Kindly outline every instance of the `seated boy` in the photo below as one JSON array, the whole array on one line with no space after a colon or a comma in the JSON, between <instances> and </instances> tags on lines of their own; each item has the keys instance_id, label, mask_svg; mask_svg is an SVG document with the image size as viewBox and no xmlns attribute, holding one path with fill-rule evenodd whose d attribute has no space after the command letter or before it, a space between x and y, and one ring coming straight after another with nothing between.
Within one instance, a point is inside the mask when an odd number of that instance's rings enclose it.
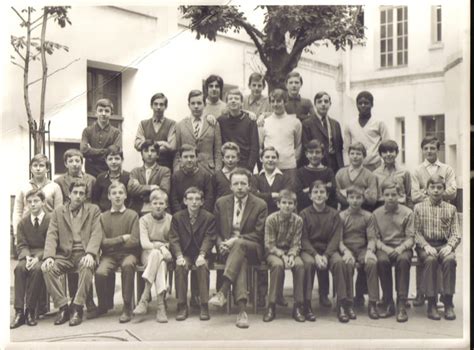
<instances>
[{"instance_id":1,"label":"seated boy","mask_svg":"<svg viewBox=\"0 0 474 350\"><path fill-rule=\"evenodd\" d=\"M221 148L223 167L221 170L216 171L213 177L213 186L216 200L225 195L233 193L230 188L230 174L237 166L239 162L240 156L240 148L236 143L232 142L226 142Z\"/></svg>"},{"instance_id":2,"label":"seated boy","mask_svg":"<svg viewBox=\"0 0 474 350\"><path fill-rule=\"evenodd\" d=\"M151 300L151 288L154 283L157 297L157 313L156 320L160 323L165 323L168 321L166 313L165 302L165 298L167 287L166 281L168 269L166 264L173 259L169 250L169 232L171 225L172 216L166 212L168 205L168 197L165 191L159 190L153 190L150 195L150 203L153 210L139 219L140 236L140 242L142 249L141 260L144 270L142 277L145 281L145 286L139 302L133 313L136 315L143 315L147 313L148 301Z\"/></svg>"},{"instance_id":3,"label":"seated boy","mask_svg":"<svg viewBox=\"0 0 474 350\"><path fill-rule=\"evenodd\" d=\"M304 266L299 254L301 247L301 240L303 221L301 217L294 213L296 206L296 194L289 189L284 189L279 192L277 203L279 211L275 212L267 217L265 225L265 251L267 263L270 268L270 287L268 299L268 308L263 318L263 322L270 322L276 317L275 306L278 294L283 294L284 277L285 269L291 269L293 274L293 291L294 299L293 318L299 322L304 322L305 318L303 308L303 302Z\"/></svg>"},{"instance_id":4,"label":"seated boy","mask_svg":"<svg viewBox=\"0 0 474 350\"><path fill-rule=\"evenodd\" d=\"M346 281L348 300L346 307L346 311L350 319L355 319L356 317L353 307L353 299L354 295L353 286L353 277L356 262L362 267L367 277L367 284L369 296L368 315L371 319L379 319L376 303L379 298L379 290L377 268L377 261L375 253L376 243L376 239L374 223L371 213L360 208L364 200L364 191L360 187L354 186L350 186L347 190L347 200L349 204L349 208L341 212L340 216L343 223L343 228L342 239L339 245L339 249L341 253L348 272Z\"/></svg>"},{"instance_id":5,"label":"seated boy","mask_svg":"<svg viewBox=\"0 0 474 350\"><path fill-rule=\"evenodd\" d=\"M141 217L151 211L151 206L149 202L149 197L151 192L156 189L160 189L168 193L170 192L170 184L171 172L168 167L159 165L158 161L160 149L159 145L150 140L145 140L140 147L142 158L145 165L133 169L130 174L130 179L128 185L128 190L130 198L130 208L136 211Z\"/></svg>"},{"instance_id":6,"label":"seated boy","mask_svg":"<svg viewBox=\"0 0 474 350\"><path fill-rule=\"evenodd\" d=\"M185 320L188 315L187 299L188 273L193 265L196 269L196 283L199 290L200 302L200 320L210 320L208 305L209 295L209 275L208 258L215 241L215 223L214 216L206 210L202 208L204 201L204 193L196 187L189 187L184 194L184 203L187 208L179 211L173 215L169 236L171 251L176 258L176 278L175 283L177 296L178 300L176 320L181 321Z\"/></svg>"},{"instance_id":7,"label":"seated boy","mask_svg":"<svg viewBox=\"0 0 474 350\"><path fill-rule=\"evenodd\" d=\"M29 215L25 215L18 224L17 231L17 243L16 248L18 256L18 263L14 270L14 285L15 299L14 303L15 313L14 319L10 325L10 329L17 328L25 323L30 326L37 326L37 317L36 312L39 300L39 297L43 296L45 288L43 276L41 269L41 261L43 257L44 243L50 220L50 216L44 212L45 200L45 195L41 189L32 189L25 194L25 198L29 211Z\"/></svg>"},{"instance_id":8,"label":"seated boy","mask_svg":"<svg viewBox=\"0 0 474 350\"><path fill-rule=\"evenodd\" d=\"M406 310L406 301L408 296L410 273L411 259L413 255L412 248L414 244L414 215L412 210L405 206L399 204L399 188L398 183L387 178L382 184L381 188L384 200L384 205L373 212L377 237L376 248L378 273L383 294L382 305L383 303L383 311L378 313L381 318L388 318L396 314L397 322L405 322L409 319ZM395 266L395 272L397 296L397 311L395 308L393 297L392 266Z\"/></svg>"},{"instance_id":9,"label":"seated boy","mask_svg":"<svg viewBox=\"0 0 474 350\"><path fill-rule=\"evenodd\" d=\"M296 187L298 198L298 210L300 211L311 205L312 203L310 199L310 186L314 181L319 180L325 183L328 190L329 196L327 204L336 210L338 206L336 195L336 185L334 173L332 169L323 165L322 161L324 157L324 145L318 140L314 139L307 143L305 153L305 155L309 162L307 166L300 167L297 171L296 176Z\"/></svg>"},{"instance_id":10,"label":"seated boy","mask_svg":"<svg viewBox=\"0 0 474 350\"><path fill-rule=\"evenodd\" d=\"M98 297L98 307L96 317L106 313L108 310L106 303L109 293L107 289L116 287L114 286L109 286L107 282L107 278L111 273L115 273L119 266L121 269L121 284L123 301L124 303L122 313L119 319L119 323L125 323L131 321L132 311L134 280L135 271L139 249L139 219L136 212L125 207L125 201L127 194L125 185L121 183L114 183L110 185L108 192L112 205L111 209L100 215L100 228L102 232L101 255L100 262L95 275L95 284Z\"/></svg>"},{"instance_id":11,"label":"seated boy","mask_svg":"<svg viewBox=\"0 0 474 350\"><path fill-rule=\"evenodd\" d=\"M329 290L329 269L332 273L338 299L338 318L344 322L349 320L342 303L347 299L345 281L343 277L344 269L344 263L338 251L339 243L342 236L342 223L338 211L326 205L328 198L328 191L325 183L321 181L317 180L310 187L311 190L310 195L313 205L303 210L300 214L303 220L302 247L301 257L304 263L305 273L304 291L305 315L306 320L315 321L316 319L311 307L312 292L314 281L315 270L318 275L318 279L320 299L320 305L327 307L332 306L327 297Z\"/></svg>"},{"instance_id":12,"label":"seated boy","mask_svg":"<svg viewBox=\"0 0 474 350\"><path fill-rule=\"evenodd\" d=\"M443 200L446 189L446 180L439 175L433 175L428 180L426 185L429 198L414 207L415 221L415 237L417 245L417 253L422 263L423 275L421 289L428 299L428 305L427 314L429 319L439 320L440 316L436 306L436 298L438 294L438 268L440 265L442 272L442 281L443 291L442 300L444 304L444 319L453 321L456 317L454 310L453 297L455 290L456 267L455 250L461 240L457 215L456 207Z\"/></svg>"},{"instance_id":13,"label":"seated boy","mask_svg":"<svg viewBox=\"0 0 474 350\"><path fill-rule=\"evenodd\" d=\"M335 177L337 190L336 192L337 198L343 209L347 208L348 206L346 191L347 188L352 185L356 185L360 187L364 190L364 201L362 208L368 211L372 212L377 199L377 180L375 176L372 172L363 166L363 161L367 154L365 146L361 142L357 142L349 146L348 151L350 165L343 168L338 171Z\"/></svg>"},{"instance_id":14,"label":"seated boy","mask_svg":"<svg viewBox=\"0 0 474 350\"><path fill-rule=\"evenodd\" d=\"M400 193L400 197L399 199L400 203L410 208L414 207L411 200L411 176L409 172L398 165L396 161L399 151L398 144L393 140L385 140L380 143L379 152L383 162L381 166L374 170L373 173L377 178L378 186L378 199L375 207L379 207L383 205L383 198L381 190L381 185L385 179L391 179L395 181L399 184Z\"/></svg>"}]
</instances>

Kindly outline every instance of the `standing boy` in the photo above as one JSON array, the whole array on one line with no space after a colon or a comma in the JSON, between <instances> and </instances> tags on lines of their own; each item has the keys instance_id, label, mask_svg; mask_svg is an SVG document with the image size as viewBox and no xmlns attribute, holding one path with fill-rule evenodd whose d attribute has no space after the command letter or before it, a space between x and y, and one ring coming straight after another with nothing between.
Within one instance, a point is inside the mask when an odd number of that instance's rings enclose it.
<instances>
[{"instance_id":1,"label":"standing boy","mask_svg":"<svg viewBox=\"0 0 474 350\"><path fill-rule=\"evenodd\" d=\"M217 118L221 116L225 112L227 108L227 104L222 100L224 84L223 80L220 76L212 74L206 79L204 83L203 90L205 96L206 104L204 110L204 115L206 116L211 115Z\"/></svg>"},{"instance_id":2,"label":"standing boy","mask_svg":"<svg viewBox=\"0 0 474 350\"><path fill-rule=\"evenodd\" d=\"M30 326L37 326L37 316L36 311L39 299L44 294L45 286L43 276L41 269L41 261L43 257L44 243L50 220L49 214L46 214L43 208L45 205L45 194L39 189L32 189L25 194L25 198L29 209L29 215L24 216L18 224L17 233L17 243L16 247L18 258L18 263L14 270L14 283L15 299L14 303L15 313L14 319L10 325L10 329L17 328L25 323Z\"/></svg>"},{"instance_id":3,"label":"standing boy","mask_svg":"<svg viewBox=\"0 0 474 350\"><path fill-rule=\"evenodd\" d=\"M169 235L171 251L176 258L176 291L178 300L176 320L181 321L185 320L188 315L187 299L188 273L192 266L195 266L200 299L200 320L210 320L208 305L209 295L209 273L208 258L215 241L215 223L214 216L206 210L202 208L204 201L204 193L196 187L190 187L185 191L184 198L184 202L186 208L174 214Z\"/></svg>"},{"instance_id":4,"label":"standing boy","mask_svg":"<svg viewBox=\"0 0 474 350\"><path fill-rule=\"evenodd\" d=\"M216 171L213 177L213 186L216 200L225 195L233 193L230 188L230 174L237 166L239 162L240 158L240 148L236 143L232 142L226 142L221 148L222 158L223 162L223 166L221 170Z\"/></svg>"},{"instance_id":5,"label":"standing boy","mask_svg":"<svg viewBox=\"0 0 474 350\"><path fill-rule=\"evenodd\" d=\"M297 118L302 122L306 119L310 117L315 117L315 112L312 103L309 99L301 97L300 92L301 88L303 84L303 79L299 72L293 71L286 76L285 83L286 89L288 93L288 99L285 104L285 109L288 114L296 114Z\"/></svg>"},{"instance_id":6,"label":"standing boy","mask_svg":"<svg viewBox=\"0 0 474 350\"><path fill-rule=\"evenodd\" d=\"M269 101L267 97L262 94L262 93L266 86L265 80L262 74L254 72L249 76L248 85L251 91L249 95L244 97L243 104L243 109L254 113L258 118L263 114L267 114L271 113L271 109Z\"/></svg>"},{"instance_id":7,"label":"standing boy","mask_svg":"<svg viewBox=\"0 0 474 350\"><path fill-rule=\"evenodd\" d=\"M95 177L102 172L107 171L107 166L105 161L105 157L108 147L114 145L120 149L122 146L121 131L117 128L111 125L109 120L113 112L113 103L107 98L97 100L96 105L96 113L97 121L83 130L82 137L80 145L80 149L85 158L85 171Z\"/></svg>"},{"instance_id":8,"label":"standing boy","mask_svg":"<svg viewBox=\"0 0 474 350\"><path fill-rule=\"evenodd\" d=\"M396 314L397 322L405 322L409 319L406 310L406 303L408 295L410 272L411 260L413 253L412 249L414 244L414 218L413 211L407 207L399 204L399 186L394 180L386 179L381 187L384 200L384 205L373 212L375 223L377 238L377 259L378 273L383 294L383 311L379 313L381 318L385 318L390 317ZM395 306L393 298L392 266L395 266L397 299L397 308L395 311Z\"/></svg>"}]
</instances>

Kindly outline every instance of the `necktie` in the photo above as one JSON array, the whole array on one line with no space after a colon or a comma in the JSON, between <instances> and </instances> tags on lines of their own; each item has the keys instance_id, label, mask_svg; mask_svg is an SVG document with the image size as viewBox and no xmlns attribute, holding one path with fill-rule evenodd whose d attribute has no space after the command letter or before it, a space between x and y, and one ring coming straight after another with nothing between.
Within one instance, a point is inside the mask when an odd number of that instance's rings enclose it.
<instances>
[{"instance_id":1,"label":"necktie","mask_svg":"<svg viewBox=\"0 0 474 350\"><path fill-rule=\"evenodd\" d=\"M38 217L35 217L34 220L34 226L37 230L39 227L39 221Z\"/></svg>"},{"instance_id":2,"label":"necktie","mask_svg":"<svg viewBox=\"0 0 474 350\"><path fill-rule=\"evenodd\" d=\"M322 119L322 123L324 127L325 130L328 131L327 117L325 116L323 116Z\"/></svg>"},{"instance_id":3,"label":"necktie","mask_svg":"<svg viewBox=\"0 0 474 350\"><path fill-rule=\"evenodd\" d=\"M240 220L240 215L242 211L242 199L238 199L237 202L237 208L236 215Z\"/></svg>"},{"instance_id":4,"label":"necktie","mask_svg":"<svg viewBox=\"0 0 474 350\"><path fill-rule=\"evenodd\" d=\"M190 218L190 222L192 226L194 226L196 222L196 218L197 220L196 216L191 216Z\"/></svg>"},{"instance_id":5,"label":"necktie","mask_svg":"<svg viewBox=\"0 0 474 350\"><path fill-rule=\"evenodd\" d=\"M199 119L195 119L194 122L194 137L197 138L198 138L200 130L200 121Z\"/></svg>"}]
</instances>

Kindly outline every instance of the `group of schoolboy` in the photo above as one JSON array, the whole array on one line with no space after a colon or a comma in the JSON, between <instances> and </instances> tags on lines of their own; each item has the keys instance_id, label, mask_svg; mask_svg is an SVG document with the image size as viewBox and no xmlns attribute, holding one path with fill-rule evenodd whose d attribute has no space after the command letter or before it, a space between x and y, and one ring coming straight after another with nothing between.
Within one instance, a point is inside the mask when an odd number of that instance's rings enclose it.
<instances>
[{"instance_id":1,"label":"group of schoolboy","mask_svg":"<svg viewBox=\"0 0 474 350\"><path fill-rule=\"evenodd\" d=\"M87 306L87 319L105 315L113 306L116 269L121 268L123 308L119 321L123 323L147 312L153 286L156 293L157 322L168 322L166 301L168 268L174 268L177 303L176 321L188 318L188 278L191 271L191 307L198 307L200 320L209 320L209 305L225 306L230 291L239 310L236 323L239 328L249 328L246 306L248 297L247 266L266 262L270 273L259 271L258 306L267 305L262 321L269 322L276 317L276 305L287 306L283 291L285 269L291 269L293 276L293 318L299 322L317 320L311 304L314 278L318 278L320 307L329 307L329 271L332 275L337 302L337 317L341 323L356 318L355 305L364 303L363 293L368 291L368 316L373 319L395 316L398 322L407 321L406 303L409 289L410 266L414 247L421 262L417 275L417 305L428 301L427 316L435 321L441 318L437 306L438 294L444 304L444 319L455 320L453 301L456 271L455 249L461 243L456 208L447 202L454 198L456 191L453 169L438 160L439 140L426 136L421 145L425 161L411 174L397 165L398 145L389 139L384 123L372 119L373 96L367 91L356 96L359 118L345 128L345 141L349 165L344 167L341 129L339 123L327 115L332 100L326 92L316 94L314 104L299 95L302 77L293 71L286 79L286 90L274 89L268 99L261 95L266 83L260 74L251 74L249 81L250 95L245 97L237 90L228 91L226 104L222 99L224 85L221 77L212 74L205 82L203 92L194 89L188 94L189 117L177 123L163 116L169 100L161 93L153 95L150 102L154 117L140 122L134 147L142 153L143 165L128 172L122 169L121 134L109 121L114 109L110 100L102 99L96 103L97 121L83 131L80 150L70 149L63 154L67 173L52 181L46 177L51 165L45 155L36 155L30 162L31 179L15 200L15 217L18 263L15 269L15 312L11 329L26 324L34 327L41 312L46 288L58 310L54 324L79 325L83 319L83 308ZM137 265L143 265L144 292L133 310L134 277ZM209 296L209 267L215 261L225 265L224 271L218 271L215 295ZM63 287L65 275L69 282L70 303ZM393 297L392 266L395 268L396 304ZM98 301L97 307L92 298L93 278ZM357 269L358 275L354 294L353 277ZM379 298L379 281L383 294Z\"/></svg>"}]
</instances>

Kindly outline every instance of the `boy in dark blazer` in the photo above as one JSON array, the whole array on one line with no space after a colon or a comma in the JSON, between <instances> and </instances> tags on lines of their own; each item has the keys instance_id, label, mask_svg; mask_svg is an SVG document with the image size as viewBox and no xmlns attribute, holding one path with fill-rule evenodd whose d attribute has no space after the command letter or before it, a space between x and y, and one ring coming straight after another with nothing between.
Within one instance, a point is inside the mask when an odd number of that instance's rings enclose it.
<instances>
[{"instance_id":1,"label":"boy in dark blazer","mask_svg":"<svg viewBox=\"0 0 474 350\"><path fill-rule=\"evenodd\" d=\"M187 298L188 276L189 271L193 265L196 267L197 283L200 299L200 320L210 320L208 305L209 295L209 276L208 257L215 242L215 223L214 216L203 208L202 210L204 193L196 187L190 187L185 191L184 198L184 202L187 208L177 212L173 216L169 236L171 252L176 258L176 277L175 282L178 301L176 320L181 321L186 319L188 315Z\"/></svg>"},{"instance_id":2,"label":"boy in dark blazer","mask_svg":"<svg viewBox=\"0 0 474 350\"><path fill-rule=\"evenodd\" d=\"M50 216L44 212L43 207L45 204L45 195L41 189L32 189L26 193L25 198L28 204L29 210L29 215L24 216L19 222L17 232L17 243L16 247L18 256L18 263L14 270L15 282L15 300L14 304L15 312L15 316L10 326L11 329L19 327L25 323L30 326L37 325L36 316L36 312L39 296L43 295L45 288L40 262L43 257L43 252L46 234L49 224Z\"/></svg>"}]
</instances>

